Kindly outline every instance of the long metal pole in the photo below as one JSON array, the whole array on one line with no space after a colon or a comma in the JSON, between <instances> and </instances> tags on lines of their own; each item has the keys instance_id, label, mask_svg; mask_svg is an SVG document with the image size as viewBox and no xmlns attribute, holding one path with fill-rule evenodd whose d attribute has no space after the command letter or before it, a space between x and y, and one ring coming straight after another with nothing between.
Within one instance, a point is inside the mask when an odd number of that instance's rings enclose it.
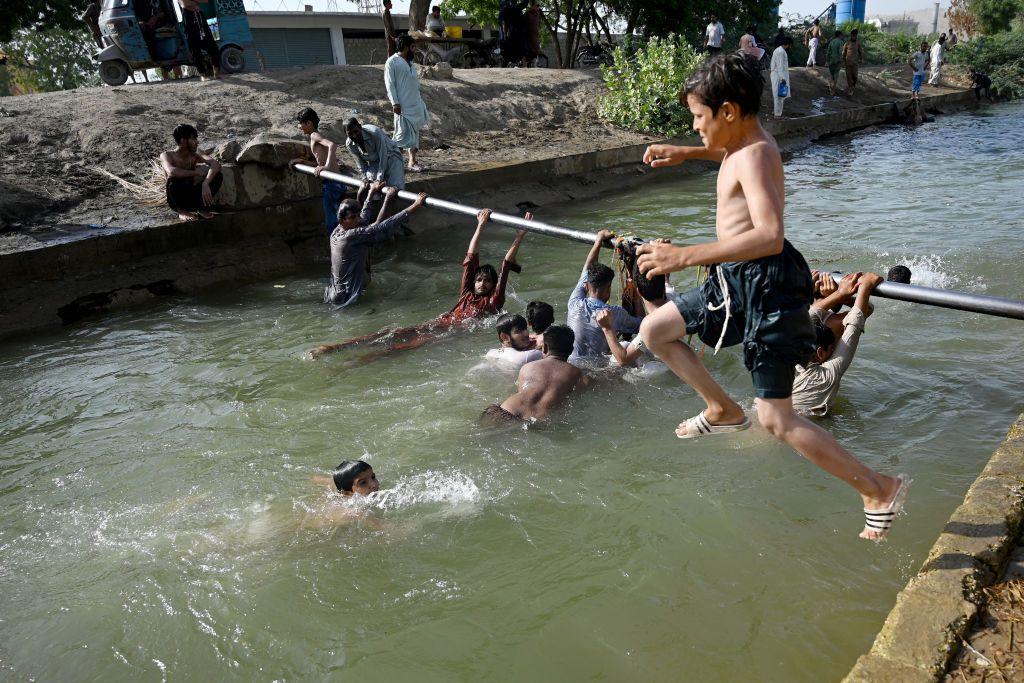
<instances>
[{"instance_id":1,"label":"long metal pole","mask_svg":"<svg viewBox=\"0 0 1024 683\"><path fill-rule=\"evenodd\" d=\"M871 295L891 299L1015 319L1024 320L1024 302L1001 298L891 282L883 282L876 287ZM492 212L491 221L535 233L590 244L596 239L596 233L565 228L506 214ZM428 196L426 205L452 212L475 217L478 209L473 207ZM363 180L324 170L319 176L354 187L361 187ZM303 164L296 164L295 169L301 172L313 175L316 168ZM416 199L418 194L399 190L398 197L411 201ZM842 273L832 273L837 280L841 278Z\"/></svg>"}]
</instances>

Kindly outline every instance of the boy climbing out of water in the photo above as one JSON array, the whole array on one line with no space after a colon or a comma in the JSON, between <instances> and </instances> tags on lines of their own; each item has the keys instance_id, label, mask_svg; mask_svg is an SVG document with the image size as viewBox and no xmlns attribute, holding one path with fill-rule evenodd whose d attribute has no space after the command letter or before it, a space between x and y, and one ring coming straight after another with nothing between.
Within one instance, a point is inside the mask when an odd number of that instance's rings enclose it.
<instances>
[{"instance_id":1,"label":"boy climbing out of water","mask_svg":"<svg viewBox=\"0 0 1024 683\"><path fill-rule=\"evenodd\" d=\"M505 304L505 293L509 272L522 270L515 261L518 251L527 231L519 230L503 261L499 273L489 264L479 265L479 245L484 228L490 217L491 209L483 209L477 214L478 222L462 264L463 268L460 298L451 310L430 321L414 326L395 329L384 329L379 332L351 339L335 344L322 345L311 350L308 355L314 359L330 352L358 345L385 345L385 349L365 355L361 360L368 361L394 351L413 349L444 336L468 321L499 313ZM532 221L532 214L526 212L525 218Z\"/></svg>"},{"instance_id":2,"label":"boy climbing out of water","mask_svg":"<svg viewBox=\"0 0 1024 683\"><path fill-rule=\"evenodd\" d=\"M643 161L657 167L677 165L690 158L720 162L717 181L716 242L684 246L652 242L637 249L639 270L648 275L662 275L700 265L709 266L709 277L702 287L675 297L645 318L639 331L644 344L699 394L706 404L705 410L678 425L675 435L686 440L745 430L751 425L742 408L725 392L681 338L692 333L714 349L743 343L744 362L753 379L757 417L766 430L830 473L854 487L864 500L865 524L861 538L883 539L903 504L909 479L882 475L864 466L842 447L830 433L793 411L792 393L796 364L806 362L814 351L814 335L808 311L812 295L812 276L803 256L785 239L783 217L785 197L783 165L774 139L763 129L757 116L764 82L755 62L742 54L728 54L706 62L690 77L681 96L694 116L693 128L701 137L704 147L652 145L645 152Z\"/></svg>"},{"instance_id":3,"label":"boy climbing out of water","mask_svg":"<svg viewBox=\"0 0 1024 683\"><path fill-rule=\"evenodd\" d=\"M568 326L553 325L545 331L542 346L543 358L526 364L520 369L516 385L518 391L501 403L488 406L482 416L482 420L493 425L513 424L542 419L568 396L580 383L583 377L582 371L567 362L574 346L574 333Z\"/></svg>"},{"instance_id":4,"label":"boy climbing out of water","mask_svg":"<svg viewBox=\"0 0 1024 683\"><path fill-rule=\"evenodd\" d=\"M337 144L319 132L319 116L312 108L306 107L298 112L296 118L300 132L309 137L311 152L316 161L314 173L318 178L323 171L338 172L339 166L337 159ZM340 182L323 179L322 194L325 226L329 236L338 224L338 208L347 191L346 186ZM308 157L298 157L290 161L290 166L301 163L308 163Z\"/></svg>"},{"instance_id":5,"label":"boy climbing out of water","mask_svg":"<svg viewBox=\"0 0 1024 683\"><path fill-rule=\"evenodd\" d=\"M352 199L345 199L337 209L338 224L330 237L331 265L331 278L324 292L324 303L331 304L339 308L354 304L370 282L369 253L372 245L393 237L406 225L408 218L425 204L426 194L421 192L416 200L404 210L391 215L391 208L395 201L398 189L389 186L375 221L371 223L376 195L383 185L382 181L371 184L361 211L359 205Z\"/></svg>"}]
</instances>

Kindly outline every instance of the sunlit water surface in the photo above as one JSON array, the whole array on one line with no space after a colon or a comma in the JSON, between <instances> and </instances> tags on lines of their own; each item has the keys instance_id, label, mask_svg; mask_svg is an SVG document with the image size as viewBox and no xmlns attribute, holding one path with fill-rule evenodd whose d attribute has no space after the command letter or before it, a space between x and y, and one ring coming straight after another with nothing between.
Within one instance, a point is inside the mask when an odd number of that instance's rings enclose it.
<instances>
[{"instance_id":1,"label":"sunlit water surface","mask_svg":"<svg viewBox=\"0 0 1024 683\"><path fill-rule=\"evenodd\" d=\"M425 319L449 307L456 296L459 263L471 228L423 232L376 266L372 289L358 308L339 314L320 306L321 270L188 298L0 346L0 664L6 678L51 680L311 679L331 675L370 680L837 680L869 646L888 609L1022 405L1022 326L1016 322L880 300L828 428L870 467L915 478L906 512L883 545L861 542L858 499L850 490L757 430L708 441L680 443L671 429L701 404L672 377L611 379L582 394L545 428L490 432L475 423L484 406L510 393L512 376L474 368L496 340L489 328L355 369L342 358L308 362L302 352L313 344ZM1024 107L1017 104L948 118L919 129L888 128L815 146L786 161L788 237L818 266L879 271L908 262L920 284L1024 298L1020 199L1024 181ZM704 174L539 215L555 223L701 241L712 236L714 177ZM533 297L551 301L561 316L586 250L579 245L529 236L506 308L517 312ZM317 524L340 499L308 483L346 457L371 461L387 493L360 505L364 520L335 530ZM705 358L716 376L751 409L749 378L735 349ZM498 260L511 235L499 227L487 234L483 257Z\"/></svg>"}]
</instances>

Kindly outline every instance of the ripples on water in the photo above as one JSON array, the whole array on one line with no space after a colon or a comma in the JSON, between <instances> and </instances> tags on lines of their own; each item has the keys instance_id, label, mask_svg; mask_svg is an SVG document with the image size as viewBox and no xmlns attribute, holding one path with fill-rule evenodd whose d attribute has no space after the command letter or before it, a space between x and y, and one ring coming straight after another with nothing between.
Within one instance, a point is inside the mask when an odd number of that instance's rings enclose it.
<instances>
[{"instance_id":1,"label":"ripples on water","mask_svg":"<svg viewBox=\"0 0 1024 683\"><path fill-rule=\"evenodd\" d=\"M848 490L757 430L707 443L681 445L670 430L700 403L670 376L604 378L540 429L490 432L475 422L482 408L512 391L512 374L477 367L493 340L490 321L469 334L360 368L335 359L313 364L301 358L310 345L422 320L450 307L469 225L459 233L424 232L375 267L373 290L357 310L333 315L318 305L321 271L179 300L169 307L127 313L0 347L0 419L5 440L0 465L0 667L12 678L308 678L341 675L397 680L643 678L818 680L839 678L869 645L896 592L916 568L948 516L1020 408L1020 323L880 301L828 427L870 466L915 477L909 508L885 546L858 543L857 500ZM1014 104L916 129L884 129L800 151L787 161L789 238L817 265L850 271L909 264L919 284L1021 298L1024 273L1016 199L1024 182L1024 108ZM544 213L551 222L696 241L713 233L713 176L700 176ZM585 254L583 247L530 236L507 308L517 311L534 297L551 301L560 316ZM368 499L343 498L308 483L348 457L367 459L383 482L381 493ZM738 354L727 350L707 362L736 396L750 396L750 384ZM487 235L484 257L499 259L511 235L497 228ZM351 524L336 528L316 521L339 509L352 514Z\"/></svg>"}]
</instances>

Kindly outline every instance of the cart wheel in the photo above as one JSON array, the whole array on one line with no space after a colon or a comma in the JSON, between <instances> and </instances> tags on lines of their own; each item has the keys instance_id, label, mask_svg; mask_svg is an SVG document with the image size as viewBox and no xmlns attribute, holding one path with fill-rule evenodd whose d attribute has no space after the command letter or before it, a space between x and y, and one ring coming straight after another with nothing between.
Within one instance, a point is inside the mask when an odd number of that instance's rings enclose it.
<instances>
[{"instance_id":1,"label":"cart wheel","mask_svg":"<svg viewBox=\"0 0 1024 683\"><path fill-rule=\"evenodd\" d=\"M224 72L231 74L243 72L245 68L245 57L243 52L239 47L229 46L221 49L220 60L221 67Z\"/></svg>"},{"instance_id":2,"label":"cart wheel","mask_svg":"<svg viewBox=\"0 0 1024 683\"><path fill-rule=\"evenodd\" d=\"M128 65L123 60L110 60L102 62L99 66L99 74L102 81L106 84L112 86L117 86L124 85L129 78L130 72Z\"/></svg>"}]
</instances>

